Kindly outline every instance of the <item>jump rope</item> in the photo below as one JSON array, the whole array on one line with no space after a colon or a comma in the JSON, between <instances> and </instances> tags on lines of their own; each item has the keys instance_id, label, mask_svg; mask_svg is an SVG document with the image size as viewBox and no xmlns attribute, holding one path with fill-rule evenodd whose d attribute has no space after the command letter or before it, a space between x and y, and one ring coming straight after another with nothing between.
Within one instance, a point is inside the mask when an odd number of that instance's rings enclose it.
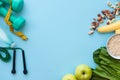
<instances>
[{"instance_id":1,"label":"jump rope","mask_svg":"<svg viewBox=\"0 0 120 80\"><path fill-rule=\"evenodd\" d=\"M5 47L0 47L0 58L2 61L7 63L8 62L11 60L11 56L9 52L9 50L12 50L13 52L13 60L11 73L14 74L16 73L16 54L17 50L20 50L22 55L23 63L23 73L25 74L29 73L28 72L26 65L25 55L25 51L21 48L6 47ZM10 8L9 8L7 13L4 19L6 23L10 28L10 31L14 34L18 36L23 40L27 40L28 39L22 32L18 32L14 30L12 22L10 20L11 15L12 11L12 0L8 0L11 2L9 2L10 4Z\"/></svg>"},{"instance_id":2,"label":"jump rope","mask_svg":"<svg viewBox=\"0 0 120 80\"><path fill-rule=\"evenodd\" d=\"M26 74L28 73L26 65L25 55L25 51L21 48L16 48L4 47L0 47L0 59L4 62L9 62L11 58L9 51L10 50L14 51L13 52L13 63L11 73L14 74L16 73L16 52L17 50L21 50L23 61L23 66L24 70L23 68L23 73ZM5 56L5 57L2 55L4 52Z\"/></svg>"}]
</instances>

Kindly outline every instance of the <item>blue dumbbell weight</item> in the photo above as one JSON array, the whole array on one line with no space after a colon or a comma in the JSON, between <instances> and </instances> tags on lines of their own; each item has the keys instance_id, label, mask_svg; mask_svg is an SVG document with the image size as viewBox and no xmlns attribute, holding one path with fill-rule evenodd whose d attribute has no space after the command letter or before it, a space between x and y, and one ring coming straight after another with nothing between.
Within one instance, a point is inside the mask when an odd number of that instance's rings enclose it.
<instances>
[{"instance_id":1,"label":"blue dumbbell weight","mask_svg":"<svg viewBox=\"0 0 120 80\"><path fill-rule=\"evenodd\" d=\"M24 1L22 0L12 0L12 10L16 12L20 12L22 9L24 5ZM10 0L0 0L1 1L5 4L10 4Z\"/></svg>"},{"instance_id":2,"label":"blue dumbbell weight","mask_svg":"<svg viewBox=\"0 0 120 80\"><path fill-rule=\"evenodd\" d=\"M12 14L11 13L10 20L13 24L13 28L16 30L19 30L25 23L25 19L21 17L16 17ZM2 2L0 0L0 15L4 16L5 17L8 11L7 10L7 9L2 6Z\"/></svg>"}]
</instances>

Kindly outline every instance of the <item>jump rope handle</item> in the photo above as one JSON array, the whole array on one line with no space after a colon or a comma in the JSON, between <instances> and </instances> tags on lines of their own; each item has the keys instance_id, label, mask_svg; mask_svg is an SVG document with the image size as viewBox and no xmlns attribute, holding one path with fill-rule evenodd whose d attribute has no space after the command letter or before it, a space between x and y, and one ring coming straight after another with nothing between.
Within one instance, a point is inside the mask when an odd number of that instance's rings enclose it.
<instances>
[{"instance_id":1,"label":"jump rope handle","mask_svg":"<svg viewBox=\"0 0 120 80\"><path fill-rule=\"evenodd\" d=\"M25 53L23 49L22 51L23 63L23 68L24 66L23 73L26 74L28 73L26 66Z\"/></svg>"},{"instance_id":2,"label":"jump rope handle","mask_svg":"<svg viewBox=\"0 0 120 80\"><path fill-rule=\"evenodd\" d=\"M16 72L16 50L13 50L13 63L12 67L13 65L11 72L13 74L17 73Z\"/></svg>"},{"instance_id":3,"label":"jump rope handle","mask_svg":"<svg viewBox=\"0 0 120 80\"><path fill-rule=\"evenodd\" d=\"M13 52L13 64L11 72L13 74L17 73L16 72L16 49L14 49ZM23 64L23 73L26 75L28 72L26 65L25 54L24 50L23 49L19 49L22 51Z\"/></svg>"}]
</instances>

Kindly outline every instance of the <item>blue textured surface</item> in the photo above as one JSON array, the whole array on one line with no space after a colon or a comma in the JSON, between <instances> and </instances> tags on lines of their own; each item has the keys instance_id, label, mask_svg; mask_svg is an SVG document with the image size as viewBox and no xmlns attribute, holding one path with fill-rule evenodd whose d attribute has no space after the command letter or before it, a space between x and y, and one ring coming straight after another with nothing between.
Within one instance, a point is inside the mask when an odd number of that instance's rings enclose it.
<instances>
[{"instance_id":1,"label":"blue textured surface","mask_svg":"<svg viewBox=\"0 0 120 80\"><path fill-rule=\"evenodd\" d=\"M18 52L17 57L17 61L16 68L17 66L17 71L16 75L13 75L9 72L11 72L12 65L12 61L8 63L3 63L5 62L0 61L0 79L3 80L61 80L61 79L65 74L70 73L74 73L75 68L80 64L86 64L93 68L96 66L96 65L93 60L92 56L92 52L96 49L102 46L105 46L106 44L107 39L112 35L112 33L108 34L100 34L96 32L94 35L90 36L88 35L90 23L91 23L93 18L98 17L96 16L101 10L105 9L109 9L111 8L107 7L106 2L105 0L25 0L25 5L23 11L18 15L20 16L22 15L26 20L27 21L22 31L29 37L29 40L24 42L19 38L11 34L12 37L16 43L18 47L22 47L26 52L26 56L27 66L29 73L28 75L24 75L22 71L23 71L23 67L21 55L19 51ZM8 26L3 22L3 18L0 18L1 22L0 23L0 27L4 27L8 32Z\"/></svg>"}]
</instances>

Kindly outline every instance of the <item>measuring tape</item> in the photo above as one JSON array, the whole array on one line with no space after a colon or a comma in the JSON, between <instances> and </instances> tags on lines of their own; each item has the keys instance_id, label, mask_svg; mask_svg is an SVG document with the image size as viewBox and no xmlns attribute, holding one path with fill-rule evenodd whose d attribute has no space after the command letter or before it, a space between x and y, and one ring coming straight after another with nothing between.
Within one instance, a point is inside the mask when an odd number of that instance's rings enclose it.
<instances>
[{"instance_id":1,"label":"measuring tape","mask_svg":"<svg viewBox=\"0 0 120 80\"><path fill-rule=\"evenodd\" d=\"M21 38L21 39L25 40L29 39L21 32L15 32L13 26L12 27L12 22L9 20L12 12L12 0L10 0L10 7L7 14L4 19L7 25L9 25L10 29L10 31Z\"/></svg>"}]
</instances>

